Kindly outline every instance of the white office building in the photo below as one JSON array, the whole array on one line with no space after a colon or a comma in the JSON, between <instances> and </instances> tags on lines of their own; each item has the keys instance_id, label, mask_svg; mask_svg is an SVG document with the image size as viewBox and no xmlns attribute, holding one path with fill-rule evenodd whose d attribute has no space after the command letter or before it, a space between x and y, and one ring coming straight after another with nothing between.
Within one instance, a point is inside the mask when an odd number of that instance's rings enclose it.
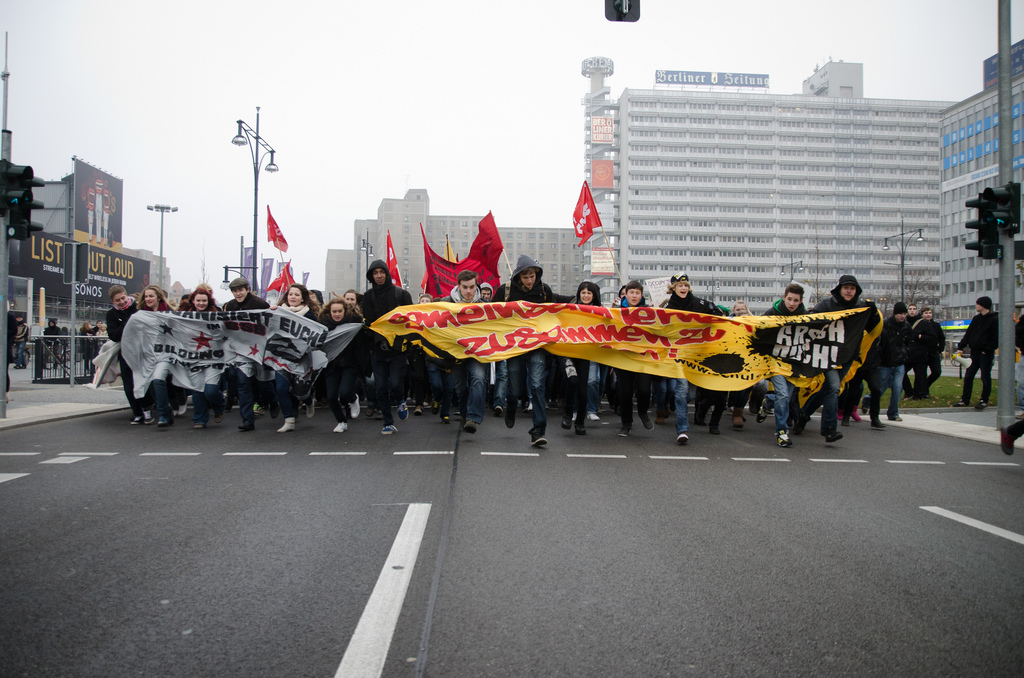
<instances>
[{"instance_id":1,"label":"white office building","mask_svg":"<svg viewBox=\"0 0 1024 678\"><path fill-rule=\"evenodd\" d=\"M591 79L591 89L584 98L585 171L610 242L596 235L587 248L610 246L625 279L652 279L683 272L689 274L696 294L726 305L743 298L757 314L774 302L791 279L804 285L809 305L828 292L842 273L855 274L868 295L886 310L902 295L908 300L937 305L939 286L940 221L939 122L949 102L863 98L862 65L830 61L805 81L802 95L770 94L768 74L656 71L651 89L624 89L616 100L605 82L615 69L610 58L596 57L584 60L581 73ZM617 277L601 278L602 288L609 294L618 289ZM585 255L585 271L592 271L590 255Z\"/></svg>"}]
</instances>

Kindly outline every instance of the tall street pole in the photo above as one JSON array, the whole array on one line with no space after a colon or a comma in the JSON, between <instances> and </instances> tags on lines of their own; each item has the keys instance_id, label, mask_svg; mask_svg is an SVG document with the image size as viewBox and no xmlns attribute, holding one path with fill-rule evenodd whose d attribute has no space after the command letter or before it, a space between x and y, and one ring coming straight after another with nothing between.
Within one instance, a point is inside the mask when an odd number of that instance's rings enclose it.
<instances>
[{"instance_id":1,"label":"tall street pole","mask_svg":"<svg viewBox=\"0 0 1024 678\"><path fill-rule=\"evenodd\" d=\"M1015 282L1014 277L1015 259L1013 233L1007 229L1000 229L1001 256L999 262L999 297L998 342L1000 349L998 359L998 398L997 425L1001 428L1014 423L1015 373L1015 349L1013 315L1015 307ZM1000 123L998 127L999 155L999 182L1004 185L1013 181L1012 163L1013 151L1011 100L1011 40L1010 36L1011 0L998 0L998 110Z\"/></svg>"},{"instance_id":2,"label":"tall street pole","mask_svg":"<svg viewBox=\"0 0 1024 678\"><path fill-rule=\"evenodd\" d=\"M164 253L163 247L164 241L164 214L168 212L177 212L179 208L166 205L159 205L148 205L147 210L152 211L156 211L160 213L160 237L159 250L160 266L158 278L158 285L164 290L164 279L163 274L165 266Z\"/></svg>"}]
</instances>

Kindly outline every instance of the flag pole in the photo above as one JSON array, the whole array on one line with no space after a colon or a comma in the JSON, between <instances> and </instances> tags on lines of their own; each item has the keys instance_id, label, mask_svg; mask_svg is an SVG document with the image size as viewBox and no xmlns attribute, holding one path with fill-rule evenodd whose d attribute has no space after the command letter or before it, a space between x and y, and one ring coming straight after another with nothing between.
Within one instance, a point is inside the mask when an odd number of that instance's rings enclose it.
<instances>
[{"instance_id":1,"label":"flag pole","mask_svg":"<svg viewBox=\"0 0 1024 678\"><path fill-rule=\"evenodd\" d=\"M621 287L623 285L621 273L619 269L615 258L614 249L611 244L610 240L604 228L603 223L601 223L601 228L602 234L609 249L613 262L614 267Z\"/></svg>"}]
</instances>

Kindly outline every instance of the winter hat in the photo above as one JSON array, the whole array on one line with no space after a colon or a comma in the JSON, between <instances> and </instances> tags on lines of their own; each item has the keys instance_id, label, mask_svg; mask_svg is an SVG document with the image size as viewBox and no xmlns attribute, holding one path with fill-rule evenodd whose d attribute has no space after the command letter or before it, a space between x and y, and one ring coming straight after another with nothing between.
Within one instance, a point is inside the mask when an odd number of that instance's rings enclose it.
<instances>
[{"instance_id":1,"label":"winter hat","mask_svg":"<svg viewBox=\"0 0 1024 678\"><path fill-rule=\"evenodd\" d=\"M978 298L976 302L979 305L988 310L992 310L992 301L990 297L986 296L981 296L983 297Z\"/></svg>"},{"instance_id":2,"label":"winter hat","mask_svg":"<svg viewBox=\"0 0 1024 678\"><path fill-rule=\"evenodd\" d=\"M893 311L894 315L903 314L908 313L908 309L907 305L903 302L896 302L893 307Z\"/></svg>"}]
</instances>

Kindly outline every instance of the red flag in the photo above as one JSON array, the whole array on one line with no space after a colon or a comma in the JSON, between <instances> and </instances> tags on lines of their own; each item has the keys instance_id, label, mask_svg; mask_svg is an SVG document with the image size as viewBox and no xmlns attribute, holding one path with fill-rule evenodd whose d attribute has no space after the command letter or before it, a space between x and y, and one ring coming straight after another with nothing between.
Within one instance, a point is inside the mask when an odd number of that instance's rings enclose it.
<instances>
[{"instance_id":1,"label":"red flag","mask_svg":"<svg viewBox=\"0 0 1024 678\"><path fill-rule=\"evenodd\" d=\"M593 234L595 228L601 228L601 223L590 190L588 183L584 181L579 199L573 215L573 225L576 236L580 238L578 246L582 247Z\"/></svg>"},{"instance_id":2,"label":"red flag","mask_svg":"<svg viewBox=\"0 0 1024 678\"><path fill-rule=\"evenodd\" d=\"M277 290L279 295L283 296L288 288L296 282L291 273L290 267L291 261L289 260L282 269L280 274L267 286L266 291Z\"/></svg>"},{"instance_id":3,"label":"red flag","mask_svg":"<svg viewBox=\"0 0 1024 678\"><path fill-rule=\"evenodd\" d=\"M268 242L272 242L277 249L282 252L287 252L288 248L288 244L284 236L277 223L272 216L270 209L268 204L267 211L268 215L267 220L267 228Z\"/></svg>"},{"instance_id":4,"label":"red flag","mask_svg":"<svg viewBox=\"0 0 1024 678\"><path fill-rule=\"evenodd\" d=\"M424 278L424 286L426 293L441 297L448 295L457 284L458 273L464 270L472 270L477 272L479 285L487 281L495 289L500 286L500 280L496 271L488 270L485 264L477 260L468 257L459 262L451 262L432 250L427 241L423 228L421 223L421 232L423 239L426 272ZM500 256L501 249L497 249Z\"/></svg>"},{"instance_id":5,"label":"red flag","mask_svg":"<svg viewBox=\"0 0 1024 678\"><path fill-rule=\"evenodd\" d=\"M500 258L504 247L491 212L490 212L480 221L478 234L474 240L466 260L474 260L495 276L497 277Z\"/></svg>"},{"instance_id":6,"label":"red flag","mask_svg":"<svg viewBox=\"0 0 1024 678\"><path fill-rule=\"evenodd\" d=\"M387 231L387 244L386 262L390 275L392 279L392 283L398 287L403 287L396 256L394 252L390 231Z\"/></svg>"}]
</instances>

